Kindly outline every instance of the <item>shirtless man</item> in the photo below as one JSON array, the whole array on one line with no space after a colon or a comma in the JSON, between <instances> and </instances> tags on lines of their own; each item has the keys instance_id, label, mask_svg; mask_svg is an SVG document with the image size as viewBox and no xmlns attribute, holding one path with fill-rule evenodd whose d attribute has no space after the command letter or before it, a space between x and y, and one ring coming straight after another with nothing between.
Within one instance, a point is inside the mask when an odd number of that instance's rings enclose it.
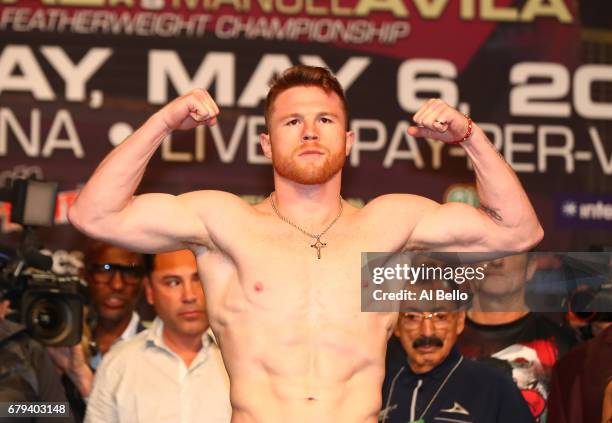
<instances>
[{"instance_id":1,"label":"shirtless man","mask_svg":"<svg viewBox=\"0 0 612 423\"><path fill-rule=\"evenodd\" d=\"M488 206L478 209L459 203L442 204L414 195L384 195L358 210L340 199L342 165L354 141L354 134L347 131L347 110L341 86L327 70L297 65L284 73L272 86L266 104L267 133L260 138L264 154L273 160L275 191L267 200L252 206L230 193L207 190L180 195L152 194L133 196L149 160L163 139L174 130L214 124L220 111L208 93L197 88L166 105L105 158L81 192L70 212L70 221L84 233L135 250L153 252L190 248L195 255L207 295L210 324L218 340L231 381L232 423L312 422L375 423L380 408L386 343L397 319L394 313L360 313L360 253L366 251L399 251L407 248L457 251L526 250L542 238L542 228L517 178L476 125L462 144L475 166L480 200ZM430 100L416 113L410 135L450 142L466 137L469 120L440 100Z\"/></svg>"}]
</instances>

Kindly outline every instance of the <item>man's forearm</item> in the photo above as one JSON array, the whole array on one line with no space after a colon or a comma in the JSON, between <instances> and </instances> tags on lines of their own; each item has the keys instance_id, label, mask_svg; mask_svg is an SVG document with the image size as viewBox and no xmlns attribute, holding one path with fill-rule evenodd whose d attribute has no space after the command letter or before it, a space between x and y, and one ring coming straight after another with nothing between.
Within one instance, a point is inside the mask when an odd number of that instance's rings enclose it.
<instances>
[{"instance_id":1,"label":"man's forearm","mask_svg":"<svg viewBox=\"0 0 612 423\"><path fill-rule=\"evenodd\" d=\"M90 394L94 376L92 370L85 364L79 368L73 370L71 369L66 372L68 376L76 386L82 398L86 403Z\"/></svg>"},{"instance_id":2,"label":"man's forearm","mask_svg":"<svg viewBox=\"0 0 612 423\"><path fill-rule=\"evenodd\" d=\"M103 160L82 190L71 208L69 217L72 223L80 229L88 232L87 228L94 224L96 225L108 217L120 212L128 205L144 174L147 164L165 137L170 133L161 116L157 113L150 117L144 124L117 147Z\"/></svg>"},{"instance_id":3,"label":"man's forearm","mask_svg":"<svg viewBox=\"0 0 612 423\"><path fill-rule=\"evenodd\" d=\"M522 244L520 249L529 248L541 239L543 232L535 212L516 174L490 142L484 132L475 124L472 136L462 144L473 164L476 177L476 184L480 202L481 211L497 224L513 230L517 243Z\"/></svg>"}]
</instances>

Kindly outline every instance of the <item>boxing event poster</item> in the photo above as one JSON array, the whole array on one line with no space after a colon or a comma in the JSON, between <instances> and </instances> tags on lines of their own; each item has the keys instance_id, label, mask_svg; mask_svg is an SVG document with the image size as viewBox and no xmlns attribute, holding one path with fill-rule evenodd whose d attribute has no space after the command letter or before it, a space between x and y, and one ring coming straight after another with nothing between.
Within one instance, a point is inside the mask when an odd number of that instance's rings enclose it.
<instances>
[{"instance_id":1,"label":"boxing event poster","mask_svg":"<svg viewBox=\"0 0 612 423\"><path fill-rule=\"evenodd\" d=\"M425 98L438 97L471 116L483 128L508 163L515 169L534 205L546 232L541 250L587 250L591 245L612 245L612 5L606 0L269 0L0 0L0 185L14 176L36 175L60 184L54 229L46 232L46 241L57 248L70 248L78 236L65 217L70 202L103 157L151 114L178 95L197 87L208 89L221 109L219 126L171 134L151 161L140 191L178 193L201 189L221 189L256 199L272 191L272 168L258 145L258 134L264 130L262 109L270 78L291 65L300 63L330 67L344 86L350 109L349 128L356 133L356 143L345 165L342 195L359 204L384 193L403 192L426 196L440 202L457 201L478 205L472 170L462 148L407 136L410 119ZM16 237L16 225L10 223L8 203L2 203L0 222L2 234Z\"/></svg>"}]
</instances>

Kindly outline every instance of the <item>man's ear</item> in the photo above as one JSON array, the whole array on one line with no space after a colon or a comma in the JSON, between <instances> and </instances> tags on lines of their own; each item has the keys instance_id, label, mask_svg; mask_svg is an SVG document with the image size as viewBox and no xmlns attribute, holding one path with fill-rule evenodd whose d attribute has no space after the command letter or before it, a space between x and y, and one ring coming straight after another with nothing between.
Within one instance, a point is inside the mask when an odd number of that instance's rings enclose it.
<instances>
[{"instance_id":1,"label":"man's ear","mask_svg":"<svg viewBox=\"0 0 612 423\"><path fill-rule=\"evenodd\" d=\"M459 335L463 332L465 325L466 312L464 311L458 311L457 314L457 335Z\"/></svg>"},{"instance_id":2,"label":"man's ear","mask_svg":"<svg viewBox=\"0 0 612 423\"><path fill-rule=\"evenodd\" d=\"M148 304L153 305L154 305L153 293L151 284L152 284L150 277L145 277L143 280L143 284L145 289L145 293L146 299Z\"/></svg>"},{"instance_id":3,"label":"man's ear","mask_svg":"<svg viewBox=\"0 0 612 423\"><path fill-rule=\"evenodd\" d=\"M348 131L346 132L345 151L345 155L348 156L354 143L355 139L355 135L353 131Z\"/></svg>"},{"instance_id":4,"label":"man's ear","mask_svg":"<svg viewBox=\"0 0 612 423\"><path fill-rule=\"evenodd\" d=\"M259 137L260 143L261 146L265 156L269 159L272 159L272 151L271 142L269 134L265 133L260 133Z\"/></svg>"},{"instance_id":5,"label":"man's ear","mask_svg":"<svg viewBox=\"0 0 612 423\"><path fill-rule=\"evenodd\" d=\"M528 253L527 252L528 257L527 268L526 270L525 281L530 281L533 277L535 273L538 268L538 263L534 256L532 256Z\"/></svg>"}]
</instances>

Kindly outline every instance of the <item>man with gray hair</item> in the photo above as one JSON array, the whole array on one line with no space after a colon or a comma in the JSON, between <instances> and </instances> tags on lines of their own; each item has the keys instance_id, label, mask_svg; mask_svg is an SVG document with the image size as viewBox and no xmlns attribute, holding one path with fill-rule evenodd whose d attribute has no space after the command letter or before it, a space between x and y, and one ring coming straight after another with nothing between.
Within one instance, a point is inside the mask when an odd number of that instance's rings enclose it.
<instances>
[{"instance_id":1,"label":"man with gray hair","mask_svg":"<svg viewBox=\"0 0 612 423\"><path fill-rule=\"evenodd\" d=\"M495 369L463 357L455 345L457 338L464 328L466 311L461 310L462 302L451 300L417 300L402 306L402 310L411 310L401 313L387 352L385 380L383 386L383 408L378 419L383 423L427 422L440 421L456 422L519 423L534 423L529 408L511 379ZM412 287L418 299L422 291L439 290L451 294L455 288L452 283L442 280L420 281Z\"/></svg>"}]
</instances>

